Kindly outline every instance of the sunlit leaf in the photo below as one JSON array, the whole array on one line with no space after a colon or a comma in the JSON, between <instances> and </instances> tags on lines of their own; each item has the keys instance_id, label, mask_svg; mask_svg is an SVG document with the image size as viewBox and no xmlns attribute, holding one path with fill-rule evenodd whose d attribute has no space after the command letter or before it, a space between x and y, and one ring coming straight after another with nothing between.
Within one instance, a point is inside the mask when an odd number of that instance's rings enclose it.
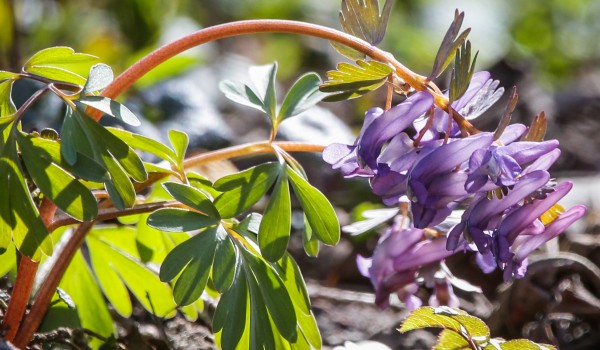
<instances>
[{"instance_id":1,"label":"sunlit leaf","mask_svg":"<svg viewBox=\"0 0 600 350\"><path fill-rule=\"evenodd\" d=\"M216 198L214 203L222 218L230 218L248 209L262 197L273 184L281 170L281 166L277 163L270 162L262 164L248 169L239 173L226 176L218 180L214 184L214 188L222 192L220 196Z\"/></svg>"},{"instance_id":2,"label":"sunlit leaf","mask_svg":"<svg viewBox=\"0 0 600 350\"><path fill-rule=\"evenodd\" d=\"M319 87L322 83L320 77L314 73L307 73L299 78L292 86L285 97L278 114L277 121L278 123L287 118L302 113L322 100L327 95L319 91Z\"/></svg>"},{"instance_id":3,"label":"sunlit leaf","mask_svg":"<svg viewBox=\"0 0 600 350\"><path fill-rule=\"evenodd\" d=\"M213 332L217 334L217 342L223 350L246 349L250 349L249 340L249 332L244 332L249 330L250 313L248 309L249 303L249 296L245 270L239 268L232 285L221 297L217 306L213 320Z\"/></svg>"},{"instance_id":4,"label":"sunlit leaf","mask_svg":"<svg viewBox=\"0 0 600 350\"><path fill-rule=\"evenodd\" d=\"M107 97L99 96L83 96L77 101L91 107L92 107L107 114L116 118L123 122L133 126L138 126L142 124L137 117L124 105Z\"/></svg>"},{"instance_id":5,"label":"sunlit leaf","mask_svg":"<svg viewBox=\"0 0 600 350\"><path fill-rule=\"evenodd\" d=\"M189 139L187 134L183 132L176 130L169 130L168 136L170 141L177 156L179 161L178 165L180 166L184 159L189 142Z\"/></svg>"},{"instance_id":6,"label":"sunlit leaf","mask_svg":"<svg viewBox=\"0 0 600 350\"><path fill-rule=\"evenodd\" d=\"M84 258L80 251L77 251L69 266L60 282L59 287L69 294L77 308L77 314L81 322L81 326L107 338L113 335L114 330L113 321L99 287L98 284ZM103 343L98 339L91 338L90 346L98 347Z\"/></svg>"},{"instance_id":7,"label":"sunlit leaf","mask_svg":"<svg viewBox=\"0 0 600 350\"><path fill-rule=\"evenodd\" d=\"M114 76L112 70L109 65L104 64L100 63L92 66L86 83L82 91L82 94L90 94L97 91L102 90L108 86L112 81Z\"/></svg>"},{"instance_id":8,"label":"sunlit leaf","mask_svg":"<svg viewBox=\"0 0 600 350\"><path fill-rule=\"evenodd\" d=\"M465 337L462 336L458 333L452 330L444 329L438 337L438 342L433 348L433 350L470 350L471 346Z\"/></svg>"},{"instance_id":9,"label":"sunlit leaf","mask_svg":"<svg viewBox=\"0 0 600 350\"><path fill-rule=\"evenodd\" d=\"M451 102L455 101L461 97L467 90L474 72L474 68L477 57L477 53L471 63L471 46L470 41L466 41L456 53L455 63L451 78L449 96Z\"/></svg>"},{"instance_id":10,"label":"sunlit leaf","mask_svg":"<svg viewBox=\"0 0 600 350\"><path fill-rule=\"evenodd\" d=\"M394 3L394 0L386 0L383 8L380 14L379 0L342 0L341 9L339 15L339 19L343 29L347 33L357 37L366 41L373 45L379 44L382 40L385 34L390 13ZM366 58L364 54L352 49L338 43L332 42L333 47L343 55L353 60Z\"/></svg>"},{"instance_id":11,"label":"sunlit leaf","mask_svg":"<svg viewBox=\"0 0 600 350\"><path fill-rule=\"evenodd\" d=\"M15 73L6 71L0 70L0 82L4 82L4 80L15 80L19 78L19 75Z\"/></svg>"},{"instance_id":12,"label":"sunlit leaf","mask_svg":"<svg viewBox=\"0 0 600 350\"><path fill-rule=\"evenodd\" d=\"M123 227L119 228L106 228L94 230L89 233L86 240L90 255L92 267L104 293L115 308L122 316L127 317L131 316L132 306L127 290L129 290L142 305L147 310L161 317L174 317L176 305L173 301L171 288L166 284L161 282L156 274L140 262L135 239L136 233L134 229Z\"/></svg>"},{"instance_id":13,"label":"sunlit leaf","mask_svg":"<svg viewBox=\"0 0 600 350\"><path fill-rule=\"evenodd\" d=\"M81 53L76 53L72 48L60 46L58 47L53 47L42 50L33 55L25 64L23 68L25 72L41 76L49 79L73 84L82 86L86 83L86 79L81 75L89 72L91 65L97 62L97 57Z\"/></svg>"},{"instance_id":14,"label":"sunlit leaf","mask_svg":"<svg viewBox=\"0 0 600 350\"><path fill-rule=\"evenodd\" d=\"M517 339L515 340L511 340L504 342L499 345L502 350L551 350L549 349L555 350L556 348L554 346L546 344L538 344L529 340L525 339Z\"/></svg>"},{"instance_id":15,"label":"sunlit leaf","mask_svg":"<svg viewBox=\"0 0 600 350\"><path fill-rule=\"evenodd\" d=\"M329 245L333 245L337 244L340 238L340 229L336 214L332 206L324 195L317 189L311 185L291 168L287 167L287 173L292 184L295 193L304 211L308 222L317 238L324 243Z\"/></svg>"},{"instance_id":16,"label":"sunlit leaf","mask_svg":"<svg viewBox=\"0 0 600 350\"><path fill-rule=\"evenodd\" d=\"M21 155L29 174L42 193L56 204L59 208L78 220L85 221L92 220L97 214L97 206L95 198L88 189L71 175L58 165L50 161L51 157L47 153L46 149L38 147L32 142L33 137L20 133L17 139L21 151Z\"/></svg>"},{"instance_id":17,"label":"sunlit leaf","mask_svg":"<svg viewBox=\"0 0 600 350\"><path fill-rule=\"evenodd\" d=\"M337 101L359 97L382 86L386 81L389 75L393 72L392 68L385 64L375 61L368 61L358 60L355 65L347 63L339 63L334 71L327 72L328 80L319 87L320 91L332 94L322 99L325 101Z\"/></svg>"},{"instance_id":18,"label":"sunlit leaf","mask_svg":"<svg viewBox=\"0 0 600 350\"><path fill-rule=\"evenodd\" d=\"M8 239L7 246L2 249L2 253L0 253L0 277L4 277L8 273L11 271L16 271L17 261L16 250L14 246L15 245L11 243L9 235Z\"/></svg>"},{"instance_id":19,"label":"sunlit leaf","mask_svg":"<svg viewBox=\"0 0 600 350\"><path fill-rule=\"evenodd\" d=\"M263 105L261 98L253 91L251 87L240 82L236 82L228 80L224 80L219 83L219 88L225 95L229 99L234 102L250 107L254 108L263 112L267 113Z\"/></svg>"},{"instance_id":20,"label":"sunlit leaf","mask_svg":"<svg viewBox=\"0 0 600 350\"><path fill-rule=\"evenodd\" d=\"M270 261L276 261L280 259L286 251L290 234L291 222L291 202L288 182L286 176L283 175L278 178L268 204L266 208L259 228L258 239L259 246L263 257Z\"/></svg>"},{"instance_id":21,"label":"sunlit leaf","mask_svg":"<svg viewBox=\"0 0 600 350\"><path fill-rule=\"evenodd\" d=\"M162 143L151 138L121 129L108 127L107 130L108 130L128 145L133 148L150 153L160 158L169 162L174 165L178 165L178 157L173 150Z\"/></svg>"},{"instance_id":22,"label":"sunlit leaf","mask_svg":"<svg viewBox=\"0 0 600 350\"><path fill-rule=\"evenodd\" d=\"M303 216L304 221L303 234L303 246L306 254L311 257L317 257L320 249L320 243L317 237L314 233L311 226L306 217L306 215Z\"/></svg>"},{"instance_id":23,"label":"sunlit leaf","mask_svg":"<svg viewBox=\"0 0 600 350\"><path fill-rule=\"evenodd\" d=\"M0 82L0 117L4 117L9 116L15 113L17 109L12 100L12 95L11 97L12 92L13 80L6 80Z\"/></svg>"},{"instance_id":24,"label":"sunlit leaf","mask_svg":"<svg viewBox=\"0 0 600 350\"><path fill-rule=\"evenodd\" d=\"M490 333L489 329L485 323L476 317L472 316L461 310L448 307L423 307L413 311L404 321L399 332L406 332L412 330L430 327L441 328L451 330L475 340L479 343L484 343L488 341L490 337Z\"/></svg>"}]
</instances>

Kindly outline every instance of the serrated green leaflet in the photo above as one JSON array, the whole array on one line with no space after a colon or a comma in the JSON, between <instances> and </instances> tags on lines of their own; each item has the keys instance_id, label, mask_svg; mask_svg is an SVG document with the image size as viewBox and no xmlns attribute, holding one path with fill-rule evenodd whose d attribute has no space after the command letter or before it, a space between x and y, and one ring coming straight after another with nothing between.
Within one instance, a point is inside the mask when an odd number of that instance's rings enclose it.
<instances>
[{"instance_id":1,"label":"serrated green leaflet","mask_svg":"<svg viewBox=\"0 0 600 350\"><path fill-rule=\"evenodd\" d=\"M165 208L154 211L148 218L148 225L159 230L167 232L188 232L204 228L216 224L219 220L199 213L183 209L173 208Z\"/></svg>"},{"instance_id":2,"label":"serrated green leaflet","mask_svg":"<svg viewBox=\"0 0 600 350\"><path fill-rule=\"evenodd\" d=\"M124 105L107 97L99 96L81 96L77 101L81 103L94 108L116 118L123 122L133 126L140 126L141 123L137 117Z\"/></svg>"},{"instance_id":3,"label":"serrated green leaflet","mask_svg":"<svg viewBox=\"0 0 600 350\"><path fill-rule=\"evenodd\" d=\"M91 231L86 238L87 245L89 250L92 267L103 291L111 303L122 316L127 317L131 315L132 305L127 290L131 292L144 308L160 317L171 317L175 315L176 306L172 298L171 288L166 284L161 282L156 274L140 262L140 258L137 251L136 242L136 231L131 228L121 227L119 228L107 228Z\"/></svg>"},{"instance_id":4,"label":"serrated green leaflet","mask_svg":"<svg viewBox=\"0 0 600 350\"><path fill-rule=\"evenodd\" d=\"M97 208L96 199L87 188L57 164L50 161L51 156L46 154L46 149L35 146L32 141L33 137L19 133L17 137L18 142L21 152L21 156L27 169L29 174L36 185L42 192L46 196L62 210L71 216L82 221L89 221L96 217L97 213Z\"/></svg>"},{"instance_id":5,"label":"serrated green leaflet","mask_svg":"<svg viewBox=\"0 0 600 350\"><path fill-rule=\"evenodd\" d=\"M337 244L340 238L340 229L337 217L332 206L324 195L317 189L311 185L291 168L287 166L287 173L292 184L294 191L305 213L307 220L317 238L324 243L329 245L333 245Z\"/></svg>"},{"instance_id":6,"label":"serrated green leaflet","mask_svg":"<svg viewBox=\"0 0 600 350\"><path fill-rule=\"evenodd\" d=\"M407 331L429 327L448 329L473 339L477 339L477 343L481 344L487 342L490 338L490 333L489 329L485 323L476 317L468 315L463 310L445 307L441 308L423 307L413 311L404 321L399 331L403 333Z\"/></svg>"},{"instance_id":7,"label":"serrated green leaflet","mask_svg":"<svg viewBox=\"0 0 600 350\"><path fill-rule=\"evenodd\" d=\"M178 165L178 157L172 149L161 143L155 140L145 136L137 134L122 129L107 127L109 131L131 147L142 151L150 153L164 160L166 160L173 165Z\"/></svg>"},{"instance_id":8,"label":"serrated green leaflet","mask_svg":"<svg viewBox=\"0 0 600 350\"><path fill-rule=\"evenodd\" d=\"M100 63L92 66L90 69L89 75L85 85L82 91L83 95L90 94L97 91L102 90L108 86L112 82L113 78L113 72L109 65L104 64Z\"/></svg>"},{"instance_id":9,"label":"serrated green leaflet","mask_svg":"<svg viewBox=\"0 0 600 350\"><path fill-rule=\"evenodd\" d=\"M40 51L33 55L26 63L23 68L25 72L41 76L49 79L78 85L82 86L86 83L86 79L82 75L88 73L92 64L97 63L97 57L81 53L77 53L72 49L68 47L52 47Z\"/></svg>"},{"instance_id":10,"label":"serrated green leaflet","mask_svg":"<svg viewBox=\"0 0 600 350\"><path fill-rule=\"evenodd\" d=\"M12 237L18 250L23 254L35 260L40 259L40 251L47 255L52 255L52 241L47 229L43 222L30 194L24 178L16 145L16 129L13 128L3 148L0 152L0 191L4 198L0 203L0 250L5 250Z\"/></svg>"},{"instance_id":11,"label":"serrated green leaflet","mask_svg":"<svg viewBox=\"0 0 600 350\"><path fill-rule=\"evenodd\" d=\"M292 86L285 97L277 116L277 123L279 123L287 118L294 116L303 112L312 107L323 99L326 95L319 90L319 87L322 82L319 76L314 73L307 73L299 78Z\"/></svg>"},{"instance_id":12,"label":"serrated green leaflet","mask_svg":"<svg viewBox=\"0 0 600 350\"><path fill-rule=\"evenodd\" d=\"M438 337L438 342L433 348L433 350L470 350L471 348L470 344L464 337L452 330L444 329Z\"/></svg>"},{"instance_id":13,"label":"serrated green leaflet","mask_svg":"<svg viewBox=\"0 0 600 350\"><path fill-rule=\"evenodd\" d=\"M211 201L205 193L200 190L190 186L172 182L164 182L162 185L168 193L172 195L174 199L210 217L220 219L219 213Z\"/></svg>"},{"instance_id":14,"label":"serrated green leaflet","mask_svg":"<svg viewBox=\"0 0 600 350\"><path fill-rule=\"evenodd\" d=\"M343 0L341 6L339 17L343 30L347 33L362 39L373 45L377 45L384 37L390 13L395 0L386 0L383 8L380 14L379 0ZM333 47L341 54L351 59L363 59L365 55L355 50L338 43L332 42Z\"/></svg>"},{"instance_id":15,"label":"serrated green leaflet","mask_svg":"<svg viewBox=\"0 0 600 350\"><path fill-rule=\"evenodd\" d=\"M290 233L291 223L291 204L289 186L285 173L279 176L268 204L266 208L259 228L258 239L259 246L263 257L270 261L277 261L283 256L287 248Z\"/></svg>"},{"instance_id":16,"label":"serrated green leaflet","mask_svg":"<svg viewBox=\"0 0 600 350\"><path fill-rule=\"evenodd\" d=\"M254 204L262 197L273 184L282 168L279 163L269 162L253 167L239 173L226 176L218 180L214 184L214 188L222 192L220 196L215 199L215 206L223 218L230 218L235 216L250 208Z\"/></svg>"},{"instance_id":17,"label":"serrated green leaflet","mask_svg":"<svg viewBox=\"0 0 600 350\"><path fill-rule=\"evenodd\" d=\"M339 63L334 71L327 72L328 80L319 87L320 91L332 94L322 99L325 101L337 101L359 97L382 86L393 71L393 69L386 64L375 61L370 61L358 60L355 65L347 63Z\"/></svg>"},{"instance_id":18,"label":"serrated green leaflet","mask_svg":"<svg viewBox=\"0 0 600 350\"><path fill-rule=\"evenodd\" d=\"M107 338L113 335L114 330L113 321L107 307L106 301L103 297L97 282L91 272L80 251L77 251L73 259L69 265L60 283L59 287L69 294L77 307L77 314L81 322L81 327L91 330ZM92 348L99 348L103 342L98 339L92 338L90 344Z\"/></svg>"},{"instance_id":19,"label":"serrated green leaflet","mask_svg":"<svg viewBox=\"0 0 600 350\"><path fill-rule=\"evenodd\" d=\"M178 305L186 305L190 304L198 299L205 288L212 267L217 245L221 239L217 227L213 227L194 236L174 248L167 256L162 264L159 276L161 280L166 282L175 279L177 275L181 274L175 282L173 294Z\"/></svg>"}]
</instances>

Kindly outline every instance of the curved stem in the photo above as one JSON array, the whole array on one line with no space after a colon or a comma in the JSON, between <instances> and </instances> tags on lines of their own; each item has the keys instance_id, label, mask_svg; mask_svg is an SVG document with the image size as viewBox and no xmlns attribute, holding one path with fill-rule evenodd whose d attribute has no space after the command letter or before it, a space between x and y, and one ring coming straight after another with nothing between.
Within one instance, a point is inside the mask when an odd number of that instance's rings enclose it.
<instances>
[{"instance_id":1,"label":"curved stem","mask_svg":"<svg viewBox=\"0 0 600 350\"><path fill-rule=\"evenodd\" d=\"M183 164L184 168L187 168L214 161L227 159L255 154L268 153L273 153L273 146L276 146L288 152L322 152L325 146L316 144L299 142L289 142L285 141L275 142L263 141L259 142L249 143L200 154L196 155L184 160Z\"/></svg>"},{"instance_id":2,"label":"curved stem","mask_svg":"<svg viewBox=\"0 0 600 350\"><path fill-rule=\"evenodd\" d=\"M212 41L246 34L267 33L287 33L308 35L334 41L355 49L376 60L390 64L394 69L396 74L417 91L428 91L434 96L436 105L445 110L447 109L448 101L446 97L438 93L435 88L431 88L434 84L428 81L426 77L416 74L396 60L391 54L372 45L365 41L353 36L337 30L323 26L303 22L286 20L266 20L250 20L227 23L203 29L160 47L134 64L122 73L103 91L102 95L111 98L115 98L148 72L161 63L178 54L193 47ZM88 108L87 113L97 120L102 116L102 112Z\"/></svg>"}]
</instances>

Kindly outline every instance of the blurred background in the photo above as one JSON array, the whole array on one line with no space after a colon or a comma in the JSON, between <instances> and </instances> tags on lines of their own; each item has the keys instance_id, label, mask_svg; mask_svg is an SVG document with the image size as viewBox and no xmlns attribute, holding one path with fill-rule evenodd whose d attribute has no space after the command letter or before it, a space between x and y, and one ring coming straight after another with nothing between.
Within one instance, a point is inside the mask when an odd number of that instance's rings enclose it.
<instances>
[{"instance_id":1,"label":"blurred background","mask_svg":"<svg viewBox=\"0 0 600 350\"><path fill-rule=\"evenodd\" d=\"M472 27L470 38L475 50L480 50L476 70L489 70L508 92L516 84L521 98L513 120L527 124L543 110L549 118L548 138L559 138L563 154L553 173L576 181L575 189L566 203L582 202L590 207L590 214L547 253L532 265L529 277L511 284L501 284L501 276L479 274L468 257L455 257L448 262L456 274L483 288L483 296L461 295L465 309L489 320L493 336L524 337L561 344L564 349L593 349L600 344L600 289L599 182L596 175L600 167L600 48L600 1L590 0L542 0L532 1L504 0L429 0L419 1L397 0L381 46L414 71L427 76L440 43L457 7L466 13L463 28ZM96 55L118 74L144 55L163 44L204 27L242 19L275 18L306 21L339 29L339 0L0 0L0 70L18 71L27 58L40 49L58 45L71 46L77 51ZM248 65L278 62L280 87L286 87L307 70L322 75L344 59L322 39L280 34L263 34L229 39L192 49L158 67L129 90L123 100L146 121L138 132L164 139L167 129L176 128L190 133L192 150L214 149L267 137L263 116L228 102L216 88L221 79L246 80ZM357 253L369 255L376 238L375 234L370 237L348 237L339 247L323 250L321 261L298 257L305 266L305 276L314 281L315 308L327 344L336 345L348 340L379 339L393 347L419 348L429 346L428 333L401 340L394 328L401 319L399 308L380 313L357 302L344 307L353 314L338 314L338 304L326 298L331 289L369 291L368 281L357 274L353 261ZM325 104L282 125L281 138L328 143L334 141L352 143L367 108L384 104L384 94L377 93L349 102ZM314 155L302 158L314 183L325 192L337 207L343 225L359 219L361 209L381 206L364 181L343 181ZM63 116L51 96L27 115L28 128L40 128L55 125ZM504 105L505 98L474 123L481 129L494 129ZM20 81L14 86L17 106L36 88ZM448 77L441 77L438 85L445 87ZM356 311L366 316L357 321Z\"/></svg>"}]
</instances>

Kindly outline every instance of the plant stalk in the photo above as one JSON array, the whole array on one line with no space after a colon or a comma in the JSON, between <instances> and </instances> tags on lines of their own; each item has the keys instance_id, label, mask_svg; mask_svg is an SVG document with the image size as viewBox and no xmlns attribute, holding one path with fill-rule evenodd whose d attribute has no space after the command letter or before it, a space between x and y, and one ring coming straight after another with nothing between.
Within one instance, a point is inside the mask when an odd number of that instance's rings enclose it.
<instances>
[{"instance_id":1,"label":"plant stalk","mask_svg":"<svg viewBox=\"0 0 600 350\"><path fill-rule=\"evenodd\" d=\"M441 109L448 110L448 99L442 94L438 93L439 89L425 77L413 72L395 59L392 54L380 49L361 39L343 32L327 27L299 21L263 19L261 20L249 20L226 23L206 28L190 34L184 37L160 47L137 62L122 73L103 91L102 96L116 98L139 79L155 67L172 57L182 52L199 45L217 40L241 35L261 33L283 33L300 34L317 37L337 42L352 48L376 60L390 64L397 75L416 90L421 91L427 91L434 96L434 101ZM88 107L87 113L96 120L100 119L103 113Z\"/></svg>"}]
</instances>

